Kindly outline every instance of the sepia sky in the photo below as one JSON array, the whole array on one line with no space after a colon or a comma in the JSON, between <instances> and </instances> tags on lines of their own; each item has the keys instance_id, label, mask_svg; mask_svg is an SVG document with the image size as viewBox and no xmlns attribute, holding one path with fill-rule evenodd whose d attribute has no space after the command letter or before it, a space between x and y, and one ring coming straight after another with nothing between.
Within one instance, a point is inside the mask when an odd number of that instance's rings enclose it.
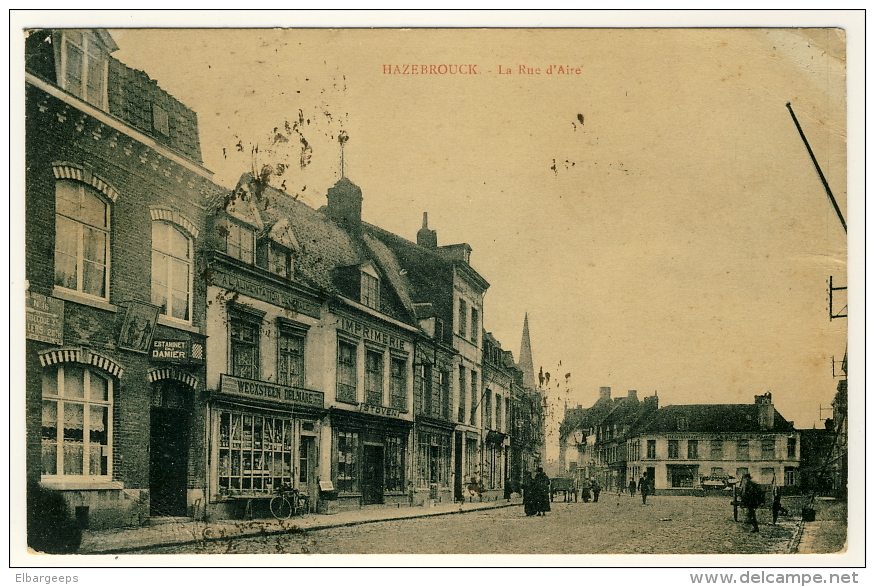
<instances>
[{"instance_id":1,"label":"sepia sky","mask_svg":"<svg viewBox=\"0 0 875 587\"><path fill-rule=\"evenodd\" d=\"M198 113L204 164L229 189L253 165L284 163L290 167L271 181L317 208L341 172L337 132L346 131L345 174L363 190L363 219L414 241L425 210L441 245L467 241L473 249L471 263L489 282L483 324L518 358L524 312L529 312L535 367L552 373L551 394L557 402L592 405L601 386L611 386L615 397L635 388L640 398L658 390L661 405L689 403L752 403L754 394L771 391L777 410L799 427L821 426L819 406L827 407L836 390L830 357L840 360L845 350L847 319L829 321L827 279L846 285L847 240L785 105L791 103L846 218L845 34L839 30L750 29L428 30L162 30L112 30L121 62L147 72L161 87ZM474 64L477 75L385 74L384 65ZM550 65L573 68L572 74L545 73ZM520 74L520 65L542 73Z\"/></svg>"}]
</instances>

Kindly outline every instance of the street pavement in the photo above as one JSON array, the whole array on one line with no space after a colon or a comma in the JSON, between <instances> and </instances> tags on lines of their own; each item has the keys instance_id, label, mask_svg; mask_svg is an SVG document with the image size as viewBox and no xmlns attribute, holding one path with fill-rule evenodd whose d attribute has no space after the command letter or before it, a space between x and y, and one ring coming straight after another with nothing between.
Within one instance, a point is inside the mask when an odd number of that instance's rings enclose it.
<instances>
[{"instance_id":1,"label":"street pavement","mask_svg":"<svg viewBox=\"0 0 875 587\"><path fill-rule=\"evenodd\" d=\"M792 498L784 498L790 513L772 526L769 511L759 510L760 533L750 533L746 524L733 522L731 505L726 497L650 497L646 506L637 498L603 493L599 503L553 503L553 510L544 517L525 517L519 500L466 504L444 504L429 508L418 507L362 509L330 515L313 515L282 522L272 520L226 521L210 524L182 521L119 531L86 532L80 552L84 554L113 553L152 554L256 554L260 553L313 554L763 554L817 551L827 543L815 535L827 527L831 536L842 535L838 511L832 515L834 523L821 526L801 522L800 507Z\"/></svg>"}]
</instances>

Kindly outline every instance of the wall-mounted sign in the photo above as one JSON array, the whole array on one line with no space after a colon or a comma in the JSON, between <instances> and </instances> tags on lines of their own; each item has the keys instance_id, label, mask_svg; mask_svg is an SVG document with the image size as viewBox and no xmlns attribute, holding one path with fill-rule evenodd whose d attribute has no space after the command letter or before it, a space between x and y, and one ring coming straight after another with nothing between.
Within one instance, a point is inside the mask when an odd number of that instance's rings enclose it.
<instances>
[{"instance_id":1,"label":"wall-mounted sign","mask_svg":"<svg viewBox=\"0 0 875 587\"><path fill-rule=\"evenodd\" d=\"M245 379L223 374L220 380L220 393L259 399L265 399L284 403L310 406L324 408L324 393L316 391L294 388L268 382Z\"/></svg>"},{"instance_id":2,"label":"wall-mounted sign","mask_svg":"<svg viewBox=\"0 0 875 587\"><path fill-rule=\"evenodd\" d=\"M203 343L186 340L170 340L154 339L151 346L150 358L155 361L178 362L203 362L204 358Z\"/></svg>"},{"instance_id":3,"label":"wall-mounted sign","mask_svg":"<svg viewBox=\"0 0 875 587\"><path fill-rule=\"evenodd\" d=\"M128 307L119 333L118 348L148 354L159 311L159 307L153 305L133 301L128 303Z\"/></svg>"},{"instance_id":4,"label":"wall-mounted sign","mask_svg":"<svg viewBox=\"0 0 875 587\"><path fill-rule=\"evenodd\" d=\"M63 345L64 301L28 291L26 295L26 338L57 345Z\"/></svg>"},{"instance_id":5,"label":"wall-mounted sign","mask_svg":"<svg viewBox=\"0 0 875 587\"><path fill-rule=\"evenodd\" d=\"M291 295L287 292L267 284L215 270L211 278L212 285L219 287L279 306L295 312L316 318L320 318L320 305Z\"/></svg>"},{"instance_id":6,"label":"wall-mounted sign","mask_svg":"<svg viewBox=\"0 0 875 587\"><path fill-rule=\"evenodd\" d=\"M388 407L363 403L359 405L359 412L381 416L397 418L401 416L401 411L397 409Z\"/></svg>"},{"instance_id":7,"label":"wall-mounted sign","mask_svg":"<svg viewBox=\"0 0 875 587\"><path fill-rule=\"evenodd\" d=\"M363 338L370 341L386 345L391 348L404 350L404 340L396 337L374 328L344 317L341 317L339 321L339 327L345 331Z\"/></svg>"}]
</instances>

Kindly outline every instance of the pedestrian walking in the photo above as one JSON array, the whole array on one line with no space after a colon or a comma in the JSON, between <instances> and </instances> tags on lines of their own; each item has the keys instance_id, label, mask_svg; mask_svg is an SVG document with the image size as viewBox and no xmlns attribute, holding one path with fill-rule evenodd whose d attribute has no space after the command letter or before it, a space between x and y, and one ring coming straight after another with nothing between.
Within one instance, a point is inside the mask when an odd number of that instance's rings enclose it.
<instances>
[{"instance_id":1,"label":"pedestrian walking","mask_svg":"<svg viewBox=\"0 0 875 587\"><path fill-rule=\"evenodd\" d=\"M524 511L527 516L532 516L537 513L535 496L537 491L535 485L535 472L526 472L524 475L521 487L523 494L523 499Z\"/></svg>"},{"instance_id":2,"label":"pedestrian walking","mask_svg":"<svg viewBox=\"0 0 875 587\"><path fill-rule=\"evenodd\" d=\"M537 472L534 476L532 484L535 488L534 496L536 515L540 516L544 516L546 512L551 511L550 500L550 481L548 476L544 472L542 467L538 467Z\"/></svg>"},{"instance_id":3,"label":"pedestrian walking","mask_svg":"<svg viewBox=\"0 0 875 587\"><path fill-rule=\"evenodd\" d=\"M765 501L764 495L761 486L753 481L750 474L748 473L743 476L742 480L741 499L740 497L741 505L747 509L746 523L751 525L753 528L751 532L759 532L759 527L756 515L756 511L758 507L762 506Z\"/></svg>"},{"instance_id":4,"label":"pedestrian walking","mask_svg":"<svg viewBox=\"0 0 875 587\"><path fill-rule=\"evenodd\" d=\"M642 475L638 483L638 491L642 498L642 504L646 506L646 499L650 489L649 479Z\"/></svg>"},{"instance_id":5,"label":"pedestrian walking","mask_svg":"<svg viewBox=\"0 0 875 587\"><path fill-rule=\"evenodd\" d=\"M628 484L628 489L631 497L635 497L636 487L636 483L634 479L631 479Z\"/></svg>"},{"instance_id":6,"label":"pedestrian walking","mask_svg":"<svg viewBox=\"0 0 875 587\"><path fill-rule=\"evenodd\" d=\"M596 503L599 501L599 496L601 492L601 487L597 480L593 480L591 487L593 495L593 502Z\"/></svg>"},{"instance_id":7,"label":"pedestrian walking","mask_svg":"<svg viewBox=\"0 0 875 587\"><path fill-rule=\"evenodd\" d=\"M581 498L584 503L588 503L591 498L591 483L590 479L586 478L582 481L581 490Z\"/></svg>"},{"instance_id":8,"label":"pedestrian walking","mask_svg":"<svg viewBox=\"0 0 875 587\"><path fill-rule=\"evenodd\" d=\"M788 510L783 507L781 503L781 491L779 486L775 486L773 491L772 514L772 524L775 525L777 521L778 515L788 515Z\"/></svg>"}]
</instances>

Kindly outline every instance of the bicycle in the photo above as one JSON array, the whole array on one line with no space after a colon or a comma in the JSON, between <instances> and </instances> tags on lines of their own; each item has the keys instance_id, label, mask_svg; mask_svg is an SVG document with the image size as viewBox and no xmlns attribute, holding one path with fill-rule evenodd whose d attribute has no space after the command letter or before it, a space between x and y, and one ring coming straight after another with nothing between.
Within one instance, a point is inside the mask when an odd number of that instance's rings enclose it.
<instances>
[{"instance_id":1,"label":"bicycle","mask_svg":"<svg viewBox=\"0 0 875 587\"><path fill-rule=\"evenodd\" d=\"M285 484L278 487L275 491L277 495L272 498L269 505L271 513L276 519L281 520L287 519L294 515L308 511L309 507L309 497L290 485Z\"/></svg>"}]
</instances>

